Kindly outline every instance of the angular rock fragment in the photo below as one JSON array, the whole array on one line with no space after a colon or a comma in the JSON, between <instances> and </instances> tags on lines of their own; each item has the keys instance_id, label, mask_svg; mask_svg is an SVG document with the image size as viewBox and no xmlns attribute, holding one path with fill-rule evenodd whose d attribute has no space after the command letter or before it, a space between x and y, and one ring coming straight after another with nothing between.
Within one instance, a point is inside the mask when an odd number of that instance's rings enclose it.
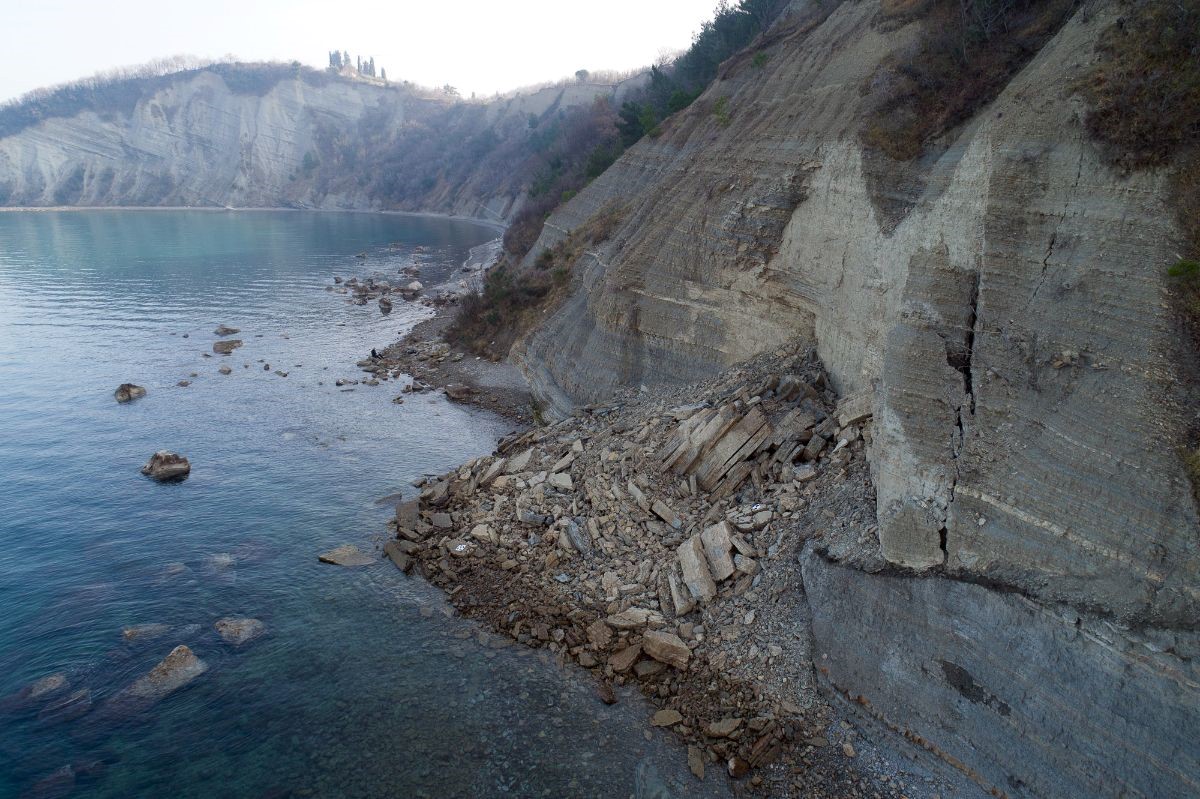
<instances>
[{"instance_id":1,"label":"angular rock fragment","mask_svg":"<svg viewBox=\"0 0 1200 799\"><path fill-rule=\"evenodd\" d=\"M398 530L407 531L416 531L419 518L419 503L416 499L397 504L395 511L395 519Z\"/></svg>"},{"instance_id":2,"label":"angular rock fragment","mask_svg":"<svg viewBox=\"0 0 1200 799\"><path fill-rule=\"evenodd\" d=\"M126 403L139 398L146 396L147 391L144 387L130 383L123 383L114 391L114 397L118 403Z\"/></svg>"},{"instance_id":3,"label":"angular rock fragment","mask_svg":"<svg viewBox=\"0 0 1200 799\"><path fill-rule=\"evenodd\" d=\"M609 655L608 662L615 673L625 673L631 668L641 654L642 648L640 644L636 644Z\"/></svg>"},{"instance_id":4,"label":"angular rock fragment","mask_svg":"<svg viewBox=\"0 0 1200 799\"><path fill-rule=\"evenodd\" d=\"M592 554L592 548L590 539L587 532L578 524L573 520L567 520L565 527L565 533L568 540L574 549L586 558Z\"/></svg>"},{"instance_id":5,"label":"angular rock fragment","mask_svg":"<svg viewBox=\"0 0 1200 799\"><path fill-rule=\"evenodd\" d=\"M632 607L606 618L606 623L612 627L624 630L639 629L651 625L661 625L664 621L663 617L658 612L644 608Z\"/></svg>"},{"instance_id":6,"label":"angular rock fragment","mask_svg":"<svg viewBox=\"0 0 1200 799\"><path fill-rule=\"evenodd\" d=\"M700 536L696 535L691 537L682 543L677 550L684 582L688 589L696 600L703 603L708 602L715 598L717 594L716 586L707 564Z\"/></svg>"},{"instance_id":7,"label":"angular rock fragment","mask_svg":"<svg viewBox=\"0 0 1200 799\"><path fill-rule=\"evenodd\" d=\"M347 544L318 555L319 562L348 567L355 567L371 565L375 562L375 558L364 553L352 544Z\"/></svg>"},{"instance_id":8,"label":"angular rock fragment","mask_svg":"<svg viewBox=\"0 0 1200 799\"><path fill-rule=\"evenodd\" d=\"M731 539L732 531L728 522L721 522L705 529L701 534L701 540L705 556L708 562L712 578L716 581L721 581L726 579L734 573L734 563L730 553L733 546Z\"/></svg>"},{"instance_id":9,"label":"angular rock fragment","mask_svg":"<svg viewBox=\"0 0 1200 799\"><path fill-rule=\"evenodd\" d=\"M691 655L691 651L685 642L677 636L671 633L660 631L649 631L644 635L642 644L644 652L652 658L681 670L685 670Z\"/></svg>"},{"instance_id":10,"label":"angular rock fragment","mask_svg":"<svg viewBox=\"0 0 1200 799\"><path fill-rule=\"evenodd\" d=\"M660 500L656 500L651 507L652 512L673 528L679 530L682 526L682 522L678 515L668 506Z\"/></svg>"},{"instance_id":11,"label":"angular rock fragment","mask_svg":"<svg viewBox=\"0 0 1200 799\"><path fill-rule=\"evenodd\" d=\"M683 616L695 609L695 601L690 592L682 583L681 579L677 575L673 567L668 572L667 577L670 597L676 616Z\"/></svg>"},{"instance_id":12,"label":"angular rock fragment","mask_svg":"<svg viewBox=\"0 0 1200 799\"><path fill-rule=\"evenodd\" d=\"M678 723L683 720L683 716L676 709L664 709L656 712L651 719L652 726L667 727Z\"/></svg>"},{"instance_id":13,"label":"angular rock fragment","mask_svg":"<svg viewBox=\"0 0 1200 799\"><path fill-rule=\"evenodd\" d=\"M109 711L141 709L157 702L187 685L208 670L208 665L194 654L190 648L185 645L179 645L148 673L112 697L105 706Z\"/></svg>"},{"instance_id":14,"label":"angular rock fragment","mask_svg":"<svg viewBox=\"0 0 1200 799\"><path fill-rule=\"evenodd\" d=\"M724 738L728 737L736 731L742 724L742 719L734 717L727 717L716 722L712 722L705 727L705 732L708 736L716 738Z\"/></svg>"},{"instance_id":15,"label":"angular rock fragment","mask_svg":"<svg viewBox=\"0 0 1200 799\"><path fill-rule=\"evenodd\" d=\"M604 621L598 619L588 626L586 630L586 634L589 641L598 649L607 649L613 638L613 631Z\"/></svg>"},{"instance_id":16,"label":"angular rock fragment","mask_svg":"<svg viewBox=\"0 0 1200 799\"><path fill-rule=\"evenodd\" d=\"M409 543L396 540L392 540L384 543L384 553L401 571L408 572L412 569L413 563L412 557L402 546L403 543Z\"/></svg>"},{"instance_id":17,"label":"angular rock fragment","mask_svg":"<svg viewBox=\"0 0 1200 799\"><path fill-rule=\"evenodd\" d=\"M533 453L533 449L527 449L509 460L503 469L506 474L516 474L525 470L528 466L531 460Z\"/></svg>"},{"instance_id":18,"label":"angular rock fragment","mask_svg":"<svg viewBox=\"0 0 1200 799\"><path fill-rule=\"evenodd\" d=\"M237 646L241 646L262 636L266 631L266 626L260 619L250 618L226 617L214 622L214 628L225 642Z\"/></svg>"},{"instance_id":19,"label":"angular rock fragment","mask_svg":"<svg viewBox=\"0 0 1200 799\"><path fill-rule=\"evenodd\" d=\"M235 350L243 346L243 341L238 339L229 339L220 341L213 342L212 349L214 354L229 355Z\"/></svg>"},{"instance_id":20,"label":"angular rock fragment","mask_svg":"<svg viewBox=\"0 0 1200 799\"><path fill-rule=\"evenodd\" d=\"M156 480L164 482L182 479L190 473L190 464L187 458L169 451L161 450L153 454L150 459L141 469L142 474L147 475Z\"/></svg>"}]
</instances>

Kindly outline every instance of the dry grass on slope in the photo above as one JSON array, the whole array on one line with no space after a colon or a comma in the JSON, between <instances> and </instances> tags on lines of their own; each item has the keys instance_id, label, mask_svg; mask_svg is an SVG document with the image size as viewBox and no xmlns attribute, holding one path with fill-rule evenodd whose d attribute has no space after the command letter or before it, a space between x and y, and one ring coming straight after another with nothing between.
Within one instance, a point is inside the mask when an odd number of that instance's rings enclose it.
<instances>
[{"instance_id":1,"label":"dry grass on slope","mask_svg":"<svg viewBox=\"0 0 1200 799\"><path fill-rule=\"evenodd\" d=\"M1200 374L1200 0L1129 0L1120 19L1102 34L1096 50L1100 60L1078 88L1090 105L1084 124L1114 165L1126 170L1170 169L1174 210L1183 241L1177 262L1165 266L1185 333L1180 377L1197 393L1196 376ZM1200 420L1191 417L1189 439L1181 447L1181 458L1200 502Z\"/></svg>"},{"instance_id":2,"label":"dry grass on slope","mask_svg":"<svg viewBox=\"0 0 1200 799\"><path fill-rule=\"evenodd\" d=\"M610 237L624 218L625 210L614 204L600 210L555 246L540 253L533 269L522 272L516 265L506 262L488 272L480 292L466 297L445 336L447 340L478 354L497 360L506 356L515 340L530 329L566 296L571 271L583 255Z\"/></svg>"},{"instance_id":3,"label":"dry grass on slope","mask_svg":"<svg viewBox=\"0 0 1200 799\"><path fill-rule=\"evenodd\" d=\"M1054 36L1076 7L1078 0L882 0L877 25L891 29L918 19L923 26L914 49L883 63L863 90L873 98L872 110L864 121L861 133L864 143L901 162L918 158L931 142L966 121L999 94L1015 74Z\"/></svg>"}]
</instances>

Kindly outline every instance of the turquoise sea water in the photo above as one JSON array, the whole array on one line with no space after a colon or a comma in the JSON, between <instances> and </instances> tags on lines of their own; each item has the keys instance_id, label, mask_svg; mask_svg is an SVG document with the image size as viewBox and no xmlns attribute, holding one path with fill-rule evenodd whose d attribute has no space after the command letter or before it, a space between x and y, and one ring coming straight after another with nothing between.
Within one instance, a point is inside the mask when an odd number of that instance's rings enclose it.
<instances>
[{"instance_id":1,"label":"turquoise sea water","mask_svg":"<svg viewBox=\"0 0 1200 799\"><path fill-rule=\"evenodd\" d=\"M426 286L453 278L467 251L496 234L471 223L389 215L264 212L0 212L0 699L49 674L65 673L72 691L90 690L93 710L71 721L38 720L44 703L0 702L0 796L207 797L689 796L722 794L727 786L711 777L701 785L688 776L681 748L657 731L646 739L648 707L632 694L610 708L597 701L592 685L535 652L510 646L451 614L436 591L384 563L352 571L318 563L315 554L346 542L375 550L392 506L381 498L412 492L411 479L490 451L507 423L424 394L393 405L398 383L337 388L336 378L359 378L354 362L414 324L425 311L398 300L390 317L324 290L334 275L388 274L417 262ZM210 667L192 684L140 714L108 713L105 702L184 642ZM166 447L192 459L192 475L179 484L156 484L138 473L149 454ZM226 645L212 627L223 616L252 616L266 622L268 635L239 649ZM218 323L240 328L244 346L227 357L208 357ZM145 385L148 397L119 406L111 394L122 381ZM127 642L123 626L165 624L167 633Z\"/></svg>"}]
</instances>

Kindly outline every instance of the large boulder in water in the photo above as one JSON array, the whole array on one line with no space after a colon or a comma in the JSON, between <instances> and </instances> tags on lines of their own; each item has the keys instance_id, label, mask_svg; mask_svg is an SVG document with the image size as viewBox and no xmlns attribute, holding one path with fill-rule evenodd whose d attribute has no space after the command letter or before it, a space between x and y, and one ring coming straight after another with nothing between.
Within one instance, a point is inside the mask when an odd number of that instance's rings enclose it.
<instances>
[{"instance_id":1,"label":"large boulder in water","mask_svg":"<svg viewBox=\"0 0 1200 799\"><path fill-rule=\"evenodd\" d=\"M218 620L213 626L224 641L235 646L240 646L262 636L266 631L266 625L260 620L252 618L239 618L229 617Z\"/></svg>"},{"instance_id":2,"label":"large boulder in water","mask_svg":"<svg viewBox=\"0 0 1200 799\"><path fill-rule=\"evenodd\" d=\"M208 665L193 653L187 645L180 645L173 650L149 672L113 696L108 705L112 708L130 707L134 709L143 708L156 703L172 693L184 687L208 670Z\"/></svg>"},{"instance_id":3,"label":"large boulder in water","mask_svg":"<svg viewBox=\"0 0 1200 799\"><path fill-rule=\"evenodd\" d=\"M125 403L146 396L147 391L144 387L129 383L125 383L118 386L114 393L114 397L118 403Z\"/></svg>"},{"instance_id":4,"label":"large boulder in water","mask_svg":"<svg viewBox=\"0 0 1200 799\"><path fill-rule=\"evenodd\" d=\"M330 551L320 554L318 558L320 562L336 565L349 567L366 566L375 563L375 558L364 553L355 546L347 544Z\"/></svg>"},{"instance_id":5,"label":"large boulder in water","mask_svg":"<svg viewBox=\"0 0 1200 799\"><path fill-rule=\"evenodd\" d=\"M393 310L393 304L387 296L379 298L378 303L381 313L388 314Z\"/></svg>"},{"instance_id":6,"label":"large boulder in water","mask_svg":"<svg viewBox=\"0 0 1200 799\"><path fill-rule=\"evenodd\" d=\"M141 469L142 473L149 476L158 481L168 481L182 479L190 473L190 464L186 457L164 450L155 453Z\"/></svg>"},{"instance_id":7,"label":"large boulder in water","mask_svg":"<svg viewBox=\"0 0 1200 799\"><path fill-rule=\"evenodd\" d=\"M212 348L213 352L217 354L228 355L238 348L244 345L241 339L228 339L219 341L213 343Z\"/></svg>"},{"instance_id":8,"label":"large boulder in water","mask_svg":"<svg viewBox=\"0 0 1200 799\"><path fill-rule=\"evenodd\" d=\"M239 329L220 324L214 331L214 335L222 337L239 333Z\"/></svg>"}]
</instances>

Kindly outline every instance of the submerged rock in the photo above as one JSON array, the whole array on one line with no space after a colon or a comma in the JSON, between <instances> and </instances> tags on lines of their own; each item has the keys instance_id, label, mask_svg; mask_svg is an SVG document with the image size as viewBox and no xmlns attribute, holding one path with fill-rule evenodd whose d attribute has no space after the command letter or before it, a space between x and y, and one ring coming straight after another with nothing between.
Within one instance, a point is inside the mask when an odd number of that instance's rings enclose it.
<instances>
[{"instance_id":1,"label":"submerged rock","mask_svg":"<svg viewBox=\"0 0 1200 799\"><path fill-rule=\"evenodd\" d=\"M75 772L71 765L65 765L35 782L23 796L27 799L62 799L72 793L76 786L76 777Z\"/></svg>"},{"instance_id":2,"label":"submerged rock","mask_svg":"<svg viewBox=\"0 0 1200 799\"><path fill-rule=\"evenodd\" d=\"M393 310L393 303L386 297L379 297L378 303L381 313L388 314Z\"/></svg>"},{"instance_id":3,"label":"submerged rock","mask_svg":"<svg viewBox=\"0 0 1200 799\"><path fill-rule=\"evenodd\" d=\"M229 355L237 348L243 346L243 341L239 339L229 339L220 341L213 342L212 349L215 354Z\"/></svg>"},{"instance_id":4,"label":"submerged rock","mask_svg":"<svg viewBox=\"0 0 1200 799\"><path fill-rule=\"evenodd\" d=\"M160 637L166 634L171 629L168 625L160 623L149 623L147 624L135 625L122 628L122 637L125 641L130 642L138 640L145 640Z\"/></svg>"},{"instance_id":5,"label":"submerged rock","mask_svg":"<svg viewBox=\"0 0 1200 799\"><path fill-rule=\"evenodd\" d=\"M108 703L112 708L120 708L130 705L137 707L143 707L156 703L172 693L184 687L208 670L208 665L193 653L191 649L185 645L180 645L174 649L148 673L115 695Z\"/></svg>"},{"instance_id":6,"label":"submerged rock","mask_svg":"<svg viewBox=\"0 0 1200 799\"><path fill-rule=\"evenodd\" d=\"M223 640L232 645L239 646L249 642L265 634L266 626L262 621L254 618L244 618L226 617L215 622L214 627Z\"/></svg>"},{"instance_id":7,"label":"submerged rock","mask_svg":"<svg viewBox=\"0 0 1200 799\"><path fill-rule=\"evenodd\" d=\"M353 567L370 565L375 562L375 558L364 553L355 546L348 544L318 555L319 562L342 566Z\"/></svg>"},{"instance_id":8,"label":"submerged rock","mask_svg":"<svg viewBox=\"0 0 1200 799\"><path fill-rule=\"evenodd\" d=\"M190 473L190 464L186 457L164 450L155 453L141 469L142 473L149 476L158 481L166 481L182 479Z\"/></svg>"},{"instance_id":9,"label":"submerged rock","mask_svg":"<svg viewBox=\"0 0 1200 799\"><path fill-rule=\"evenodd\" d=\"M146 396L147 391L144 387L130 383L123 383L114 391L114 397L118 403L125 403Z\"/></svg>"},{"instance_id":10,"label":"submerged rock","mask_svg":"<svg viewBox=\"0 0 1200 799\"><path fill-rule=\"evenodd\" d=\"M55 673L38 679L0 701L0 710L9 710L22 708L29 705L44 701L66 689L71 684L64 673Z\"/></svg>"},{"instance_id":11,"label":"submerged rock","mask_svg":"<svg viewBox=\"0 0 1200 799\"><path fill-rule=\"evenodd\" d=\"M50 724L66 722L81 717L90 711L93 703L90 689L85 688L74 692L62 698L53 701L48 704L39 712L38 717L39 722Z\"/></svg>"},{"instance_id":12,"label":"submerged rock","mask_svg":"<svg viewBox=\"0 0 1200 799\"><path fill-rule=\"evenodd\" d=\"M214 335L223 336L233 335L239 333L239 329L220 324L214 331Z\"/></svg>"}]
</instances>

